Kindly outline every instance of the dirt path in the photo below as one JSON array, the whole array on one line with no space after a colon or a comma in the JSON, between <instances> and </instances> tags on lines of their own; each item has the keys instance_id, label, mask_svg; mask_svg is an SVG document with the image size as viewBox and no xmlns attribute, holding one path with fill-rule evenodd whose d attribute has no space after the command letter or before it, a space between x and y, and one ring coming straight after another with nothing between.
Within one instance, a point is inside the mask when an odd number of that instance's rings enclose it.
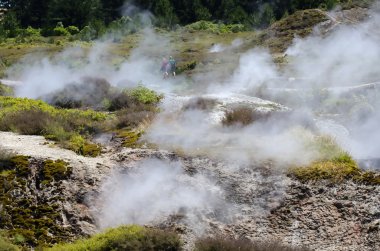
<instances>
[{"instance_id":1,"label":"dirt path","mask_svg":"<svg viewBox=\"0 0 380 251\"><path fill-rule=\"evenodd\" d=\"M113 153L108 152L99 157L92 158L80 156L73 152L69 150L63 149L56 145L51 141L47 141L43 136L37 136L21 135L9 132L0 132L0 147L11 151L17 154L39 158L56 160L61 159L72 164L77 165L84 165L90 169L96 168L100 165L104 166L111 167L115 166L116 162L112 160Z\"/></svg>"}]
</instances>

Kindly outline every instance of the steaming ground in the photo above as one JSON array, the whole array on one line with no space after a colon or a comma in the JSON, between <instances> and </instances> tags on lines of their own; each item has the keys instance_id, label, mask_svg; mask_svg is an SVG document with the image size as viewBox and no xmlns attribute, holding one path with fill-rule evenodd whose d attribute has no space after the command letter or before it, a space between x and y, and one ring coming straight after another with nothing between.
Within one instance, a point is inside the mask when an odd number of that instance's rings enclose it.
<instances>
[{"instance_id":1,"label":"steaming ground","mask_svg":"<svg viewBox=\"0 0 380 251\"><path fill-rule=\"evenodd\" d=\"M238 39L229 45L210 45L209 53L214 57L239 59L239 63L227 79L216 79L209 81L211 76L220 76L222 72L214 71L194 76L190 79L180 76L165 82L158 72L161 56L154 52L161 51L164 55L172 53L171 41L147 28L143 33L141 43L129 56L116 67L110 66L108 50L111 41L105 40L94 45L88 53L79 48L69 48L57 56L35 61L27 58L9 72L9 76L22 82L16 89L16 95L25 97L39 98L61 89L71 83L81 82L85 76L104 78L114 86L125 87L135 86L140 82L166 95L162 105L162 111L145 133L144 140L157 145L160 151L141 149L130 152L114 152L104 157L114 166L116 161L120 167L104 175L97 194L89 199L92 213L98 227L102 228L134 223L169 227L182 231L189 247L196 235L213 234L221 230L229 235L244 234L253 239L271 235L285 238L288 243L297 243L295 234L289 235L270 230L273 223L267 217L285 201L291 204L287 190L291 183L298 189L302 190L283 174L289 166L306 165L319 157L315 149L308 146L315 136L327 134L334 138L357 159L366 160L380 159L380 131L378 125L380 117L379 89L375 87L367 89L348 89L355 85L380 80L379 64L380 56L379 34L380 16L374 11L369 19L360 24L336 26L332 31L324 36L316 33L305 39L296 39L286 53L287 65L280 68L274 61L270 52L262 48L255 48L240 54L235 52L244 42ZM225 112L243 106L267 115L268 119L258 120L247 126L238 125L227 127L221 125ZM192 107L189 103L193 98L212 99L212 105L206 108ZM303 227L296 224L300 219L294 219L292 230ZM331 247L336 240L329 240L323 248ZM50 151L42 157L61 156ZM376 168L375 163L366 161L368 168ZM351 91L334 92L338 86ZM317 193L317 188L307 188ZM9 138L15 135L3 134Z\"/></svg>"}]
</instances>

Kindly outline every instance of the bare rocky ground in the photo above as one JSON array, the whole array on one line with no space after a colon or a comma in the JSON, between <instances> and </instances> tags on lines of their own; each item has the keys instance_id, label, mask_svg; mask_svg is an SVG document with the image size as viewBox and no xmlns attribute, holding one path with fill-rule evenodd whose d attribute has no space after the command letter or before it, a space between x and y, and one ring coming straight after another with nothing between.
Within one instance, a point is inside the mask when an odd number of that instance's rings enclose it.
<instances>
[{"instance_id":1,"label":"bare rocky ground","mask_svg":"<svg viewBox=\"0 0 380 251\"><path fill-rule=\"evenodd\" d=\"M173 229L182 235L187 249L191 249L193 242L199 233L212 235L225 234L234 237L243 236L255 240L275 239L294 246L304 245L318 251L380 251L380 186L364 185L348 181L336 184L326 182L314 182L305 184L287 177L282 170L272 168L271 163L260 163L243 166L204 157L191 157L160 150L119 148L112 142L106 146L103 154L96 158L81 157L68 150L62 149L40 136L28 136L5 132L0 132L0 148L8 149L17 154L31 157L31 168L37 170L43 159L61 159L69 163L73 171L69 178L55 183L48 187L37 187L39 177L35 174L29 177L28 190L16 196L25 197L37 203L58 203L60 216L56 223L71 231L71 239L80 236L92 234L100 230L96 212L103 182L111 175L119 170L126 172L136 167L140 160L152 158L170 161L178 161L182 163L186 175L191 176L201 174L215 181L225 191L224 196L229 209L220 208L210 211L199 212L197 216L199 221L203 222L202 231L198 232L189 225L189 216L182 212L160 218L153 224L162 228ZM366 9L355 9L327 15L326 20L321 26L323 32L328 32L343 23L356 23L367 15ZM16 85L20 83L13 82L7 84Z\"/></svg>"},{"instance_id":2,"label":"bare rocky ground","mask_svg":"<svg viewBox=\"0 0 380 251\"><path fill-rule=\"evenodd\" d=\"M33 199L33 194L45 201L59 194L63 199L58 210L61 214L60 224L71 229L75 235L86 235L99 231L94 213L94 202L99 194L102 183L113 171L120 169L127 171L135 167L140 160L152 158L170 161L181 161L186 175L202 174L213 180L225 191L225 199L231 207L228 218L223 216L223 207L212 212L202 212L197 216L204 224L204 234L218 234L223 233L234 237L243 236L256 240L277 239L292 245L305 245L315 250L339 251L344 250L373 251L380 250L380 186L360 185L349 181L339 184L320 182L304 184L286 177L281 170L273 170L270 163L257 165L239 166L203 157L185 157L164 151L147 149L117 149L109 146L103 155L97 158L89 158L78 156L70 151L61 149L39 136L25 136L0 131L0 147L11 150L17 154L31 156L36 164L41 159L63 159L73 167L73 172L69 179L58 182L49 188L40 189L29 187L36 191L23 195ZM179 213L159 220L154 224L164 228L174 229L183 236L187 249L191 249L193 242L198 234L189 226L186 214Z\"/></svg>"}]
</instances>

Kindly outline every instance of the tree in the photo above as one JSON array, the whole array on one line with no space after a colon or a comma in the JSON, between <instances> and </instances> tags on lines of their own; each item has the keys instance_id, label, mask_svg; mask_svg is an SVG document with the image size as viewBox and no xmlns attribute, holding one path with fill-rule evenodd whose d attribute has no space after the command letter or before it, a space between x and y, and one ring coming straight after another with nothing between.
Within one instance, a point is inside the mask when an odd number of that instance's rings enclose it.
<instances>
[{"instance_id":1,"label":"tree","mask_svg":"<svg viewBox=\"0 0 380 251\"><path fill-rule=\"evenodd\" d=\"M196 20L210 20L212 16L209 10L202 4L201 0L194 0L193 3L193 8Z\"/></svg>"},{"instance_id":2,"label":"tree","mask_svg":"<svg viewBox=\"0 0 380 251\"><path fill-rule=\"evenodd\" d=\"M157 24L160 26L166 26L171 27L176 23L178 22L178 19L174 12L174 9L172 5L169 0L157 0L154 5L154 12L157 18Z\"/></svg>"},{"instance_id":3,"label":"tree","mask_svg":"<svg viewBox=\"0 0 380 251\"><path fill-rule=\"evenodd\" d=\"M50 0L48 16L49 21L51 26L59 22L63 22L64 26L73 25L80 27L83 27L88 24L92 21L98 19L103 20L103 17L101 13L101 4L100 0L84 0L80 1L74 0Z\"/></svg>"}]
</instances>

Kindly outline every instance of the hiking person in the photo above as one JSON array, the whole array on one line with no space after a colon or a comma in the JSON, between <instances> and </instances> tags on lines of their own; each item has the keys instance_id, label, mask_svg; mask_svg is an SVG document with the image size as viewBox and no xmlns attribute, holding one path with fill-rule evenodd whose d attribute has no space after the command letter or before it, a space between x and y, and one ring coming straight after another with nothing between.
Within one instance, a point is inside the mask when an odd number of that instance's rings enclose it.
<instances>
[{"instance_id":1,"label":"hiking person","mask_svg":"<svg viewBox=\"0 0 380 251\"><path fill-rule=\"evenodd\" d=\"M169 62L165 57L163 57L161 66L160 71L162 72L164 80L165 79L167 78L169 74L168 67L170 67Z\"/></svg>"},{"instance_id":2,"label":"hiking person","mask_svg":"<svg viewBox=\"0 0 380 251\"><path fill-rule=\"evenodd\" d=\"M174 78L176 75L176 62L172 56L171 55L169 59L170 71L169 71Z\"/></svg>"}]
</instances>

